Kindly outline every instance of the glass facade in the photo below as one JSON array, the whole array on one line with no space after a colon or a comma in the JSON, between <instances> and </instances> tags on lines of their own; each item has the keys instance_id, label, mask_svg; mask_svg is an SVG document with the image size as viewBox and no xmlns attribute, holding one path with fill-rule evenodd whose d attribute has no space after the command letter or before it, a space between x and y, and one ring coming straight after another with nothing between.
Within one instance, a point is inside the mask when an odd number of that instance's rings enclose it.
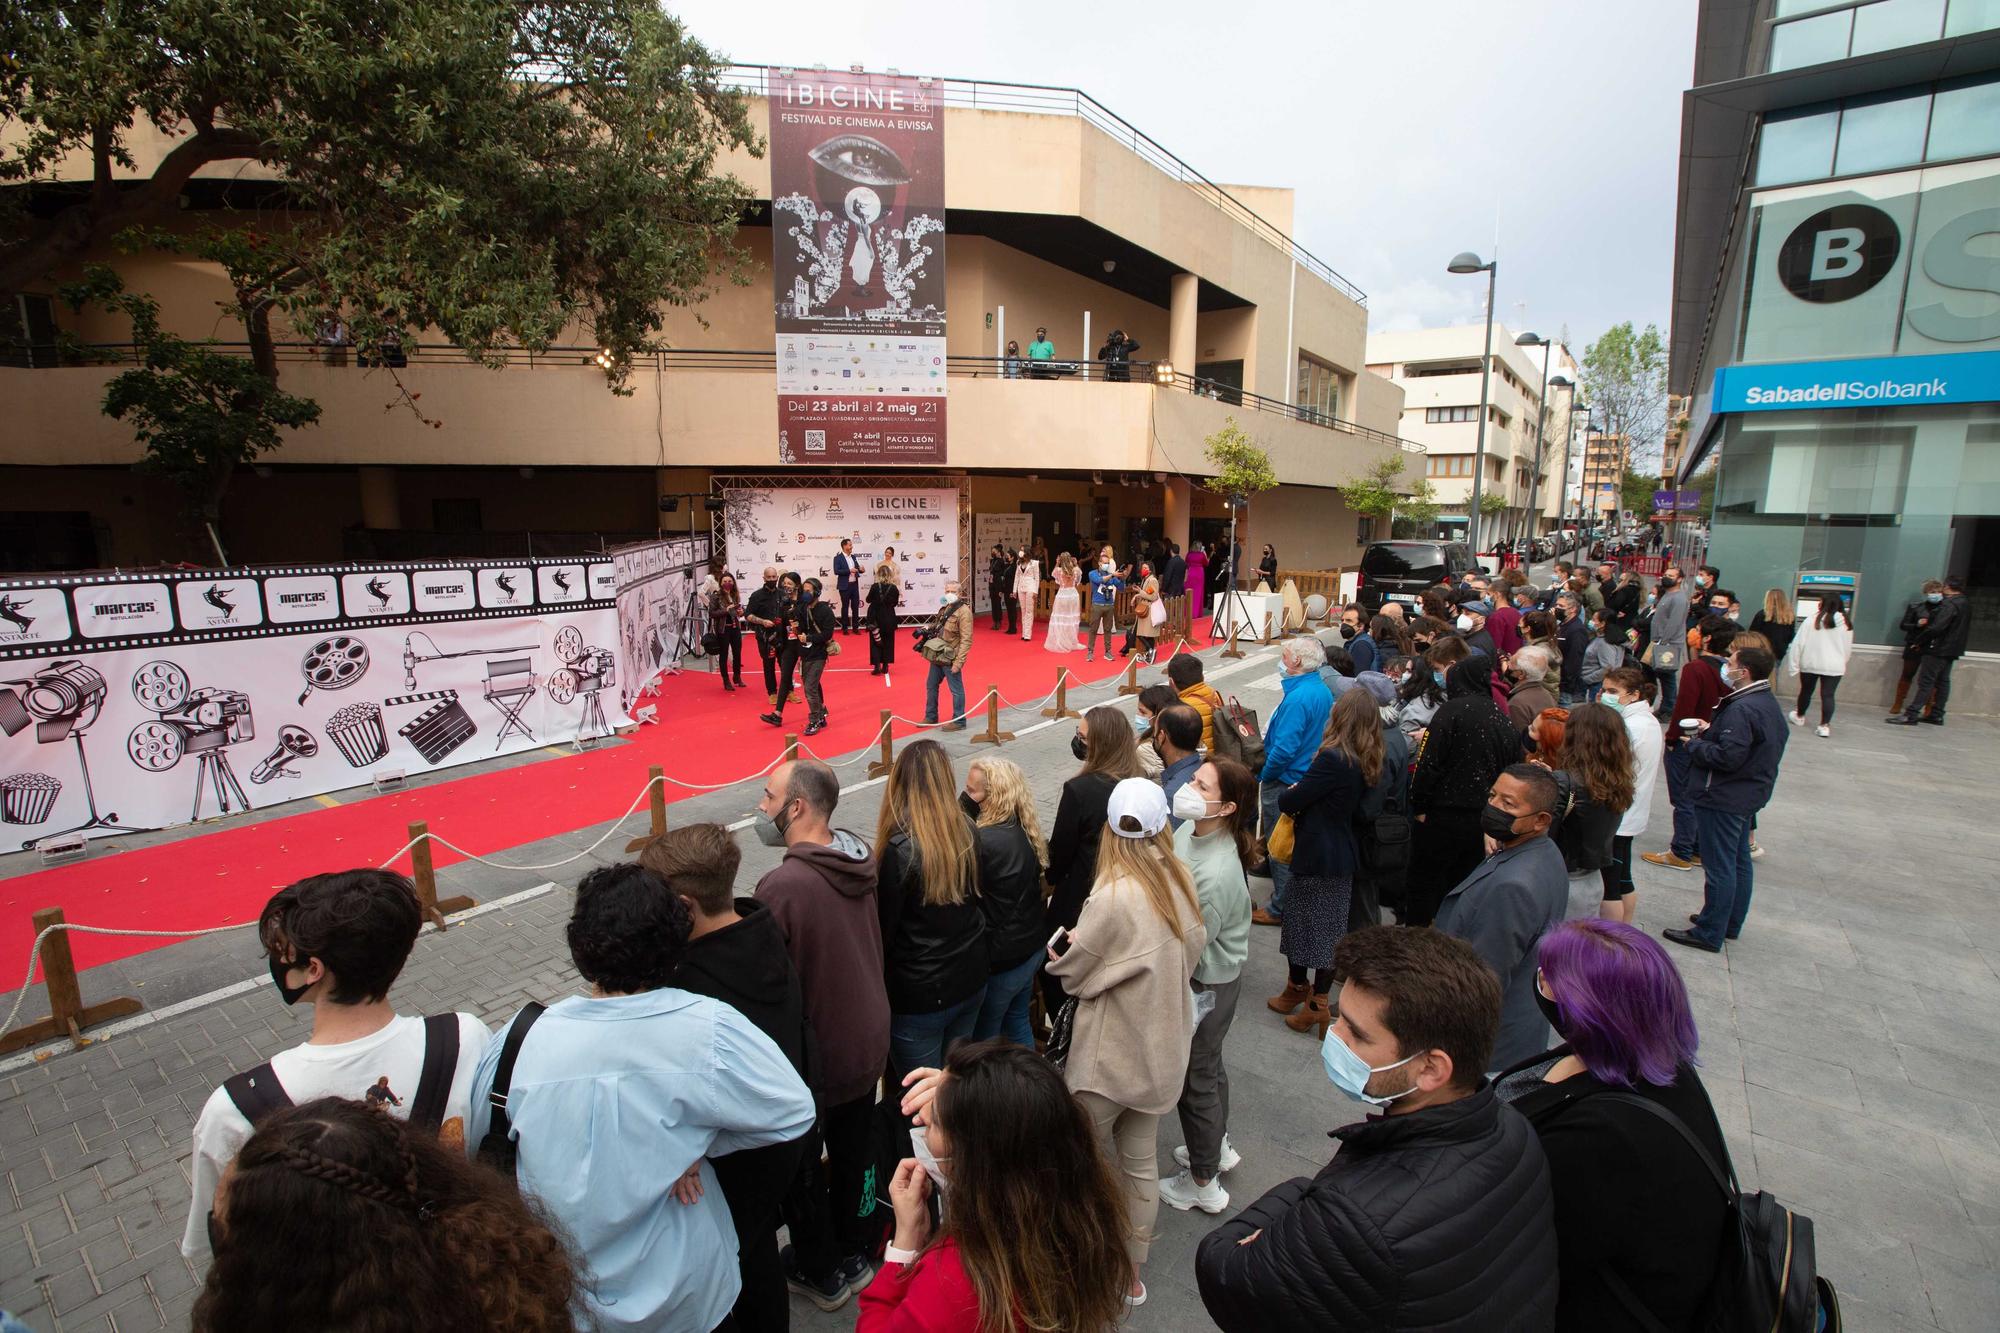
<instances>
[{"instance_id":1,"label":"glass facade","mask_svg":"<svg viewBox=\"0 0 2000 1333\"><path fill-rule=\"evenodd\" d=\"M1778 0L1768 59L1768 71L1779 72L1993 29L2000 26L2000 0L1871 0L1867 3L1840 5L1837 0Z\"/></svg>"},{"instance_id":2,"label":"glass facade","mask_svg":"<svg viewBox=\"0 0 2000 1333\"><path fill-rule=\"evenodd\" d=\"M1983 157L2000 151L2000 78L1989 75L1771 113L1761 127L1752 183L1760 187L1866 173L1920 164Z\"/></svg>"},{"instance_id":3,"label":"glass facade","mask_svg":"<svg viewBox=\"0 0 2000 1333\"><path fill-rule=\"evenodd\" d=\"M1753 605L1771 586L1788 590L1802 569L1852 570L1861 576L1856 613L1856 642L1901 646L1898 620L1925 580L1955 573L1967 576L1975 609L1971 651L2000 653L2000 403L1974 406L1747 413L1724 420L1709 561L1723 571L1722 584Z\"/></svg>"}]
</instances>

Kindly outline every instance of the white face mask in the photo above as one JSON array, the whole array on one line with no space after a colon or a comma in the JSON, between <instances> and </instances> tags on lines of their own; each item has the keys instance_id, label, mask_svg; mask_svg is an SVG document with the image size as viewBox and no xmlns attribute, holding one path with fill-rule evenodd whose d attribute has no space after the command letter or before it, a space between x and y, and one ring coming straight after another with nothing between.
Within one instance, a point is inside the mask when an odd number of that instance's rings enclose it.
<instances>
[{"instance_id":1,"label":"white face mask","mask_svg":"<svg viewBox=\"0 0 2000 1333\"><path fill-rule=\"evenodd\" d=\"M1456 628L1461 632L1468 632L1472 630L1473 624L1472 618L1468 615L1459 615L1455 621Z\"/></svg>"},{"instance_id":2,"label":"white face mask","mask_svg":"<svg viewBox=\"0 0 2000 1333\"><path fill-rule=\"evenodd\" d=\"M959 593L948 591L941 596L941 602L946 605L953 603L959 599Z\"/></svg>"},{"instance_id":3,"label":"white face mask","mask_svg":"<svg viewBox=\"0 0 2000 1333\"><path fill-rule=\"evenodd\" d=\"M947 1186L947 1179L941 1167L941 1163L929 1147L925 1127L914 1126L910 1131L913 1155L923 1168L941 1198Z\"/></svg>"},{"instance_id":4,"label":"white face mask","mask_svg":"<svg viewBox=\"0 0 2000 1333\"><path fill-rule=\"evenodd\" d=\"M1171 812L1175 817L1184 821L1196 821L1207 817L1209 802L1189 784L1184 784L1176 792L1171 805Z\"/></svg>"}]
</instances>

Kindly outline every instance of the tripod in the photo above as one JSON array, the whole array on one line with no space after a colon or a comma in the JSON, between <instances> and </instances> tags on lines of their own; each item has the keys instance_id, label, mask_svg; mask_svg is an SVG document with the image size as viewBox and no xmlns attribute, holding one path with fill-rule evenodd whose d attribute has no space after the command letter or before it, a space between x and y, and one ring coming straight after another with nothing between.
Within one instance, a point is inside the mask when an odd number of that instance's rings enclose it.
<instances>
[{"instance_id":1,"label":"tripod","mask_svg":"<svg viewBox=\"0 0 2000 1333\"><path fill-rule=\"evenodd\" d=\"M602 708L599 689L589 689L584 692L584 703L573 747L579 750L585 748L587 743L611 735L612 731L608 725Z\"/></svg>"},{"instance_id":2,"label":"tripod","mask_svg":"<svg viewBox=\"0 0 2000 1333\"><path fill-rule=\"evenodd\" d=\"M205 778L211 782L219 805L219 813L226 816L231 812L231 796L246 812L252 806L233 773L226 750L217 748L201 752L198 756L197 778L191 820L198 820Z\"/></svg>"},{"instance_id":3,"label":"tripod","mask_svg":"<svg viewBox=\"0 0 2000 1333\"><path fill-rule=\"evenodd\" d=\"M701 626L706 620L706 609L699 597L699 586L690 574L689 588L680 613L680 627L675 644L663 668L663 675L680 675L682 657L687 656L702 658L709 656L701 646Z\"/></svg>"},{"instance_id":4,"label":"tripod","mask_svg":"<svg viewBox=\"0 0 2000 1333\"><path fill-rule=\"evenodd\" d=\"M31 850L43 839L94 829L137 832L148 831L118 824L118 813L100 814L95 804L93 785L83 743L83 733L79 730L72 730L69 737L75 742L90 819L68 829L38 835L22 842L22 850Z\"/></svg>"}]
</instances>

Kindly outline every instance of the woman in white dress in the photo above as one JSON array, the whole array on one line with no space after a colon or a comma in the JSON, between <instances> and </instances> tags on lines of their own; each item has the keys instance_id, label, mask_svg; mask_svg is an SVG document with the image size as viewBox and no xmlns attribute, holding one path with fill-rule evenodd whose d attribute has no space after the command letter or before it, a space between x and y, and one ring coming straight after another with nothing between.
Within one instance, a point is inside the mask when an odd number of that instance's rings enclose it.
<instances>
[{"instance_id":1,"label":"woman in white dress","mask_svg":"<svg viewBox=\"0 0 2000 1333\"><path fill-rule=\"evenodd\" d=\"M1026 548L1017 549L1013 589L1020 611L1020 627L1022 640L1032 642L1032 631L1041 578L1039 562L1032 557Z\"/></svg>"},{"instance_id":2,"label":"woman in white dress","mask_svg":"<svg viewBox=\"0 0 2000 1333\"><path fill-rule=\"evenodd\" d=\"M1053 601L1048 631L1045 640L1045 648L1052 652L1075 652L1081 647L1076 633L1081 617L1081 602L1078 590L1079 570L1075 557L1065 551L1057 559L1053 577L1058 589Z\"/></svg>"}]
</instances>

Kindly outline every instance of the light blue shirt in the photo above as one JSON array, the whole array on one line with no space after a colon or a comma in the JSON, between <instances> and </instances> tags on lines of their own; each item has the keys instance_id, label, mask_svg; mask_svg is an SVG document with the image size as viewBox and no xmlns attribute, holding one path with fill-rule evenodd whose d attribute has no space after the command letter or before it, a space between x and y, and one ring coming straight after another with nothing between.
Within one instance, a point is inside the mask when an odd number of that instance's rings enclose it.
<instances>
[{"instance_id":1,"label":"light blue shirt","mask_svg":"<svg viewBox=\"0 0 2000 1333\"><path fill-rule=\"evenodd\" d=\"M734 1007L670 987L632 995L567 998L548 1008L521 1044L508 1101L521 1183L567 1232L591 1277L588 1303L603 1329L709 1333L730 1313L740 1289L733 1221L707 1158L798 1138L814 1124L812 1095L779 1048ZM490 1093L504 1041L495 1039L475 1070L466 1136L467 1151L476 1151L490 1121ZM691 1206L669 1194L676 1179L700 1160L703 1197Z\"/></svg>"}]
</instances>

